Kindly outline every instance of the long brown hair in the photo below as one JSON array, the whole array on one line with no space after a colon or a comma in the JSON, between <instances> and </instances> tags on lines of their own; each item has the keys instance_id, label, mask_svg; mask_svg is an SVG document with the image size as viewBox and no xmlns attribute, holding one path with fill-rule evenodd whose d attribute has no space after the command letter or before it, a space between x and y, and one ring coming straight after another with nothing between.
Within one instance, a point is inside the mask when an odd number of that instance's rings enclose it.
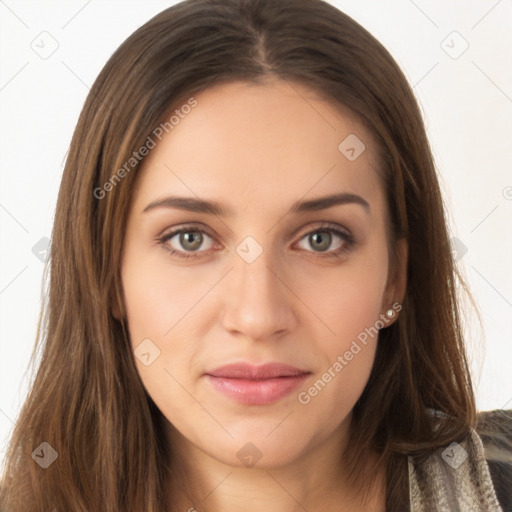
<instances>
[{"instance_id":1,"label":"long brown hair","mask_svg":"<svg viewBox=\"0 0 512 512\"><path fill-rule=\"evenodd\" d=\"M382 175L391 214L390 248L403 236L409 245L407 288L400 317L394 324L381 330L373 371L362 396L354 407L351 433L344 459L356 481L365 487L358 462L370 447L378 451L387 470L387 511L408 509L406 454L421 457L436 447L464 438L475 423L475 403L463 343L457 287L463 280L454 265L440 189L422 118L412 91L398 65L380 43L354 20L323 0L186 0L161 12L130 36L109 59L88 95L72 139L59 193L52 236L47 299L42 311L35 351L42 359L10 440L0 498L0 506L10 512L55 511L164 512L172 458L164 433L166 421L144 389L136 369L125 322L113 316L114 305L124 314L119 271L127 212L139 163L130 167L107 193L97 193L129 160L174 106L213 85L234 81L260 84L270 77L305 85L329 100L349 107L375 136L382 158ZM56 461L43 470L31 454L45 441L59 454ZM445 414L436 431L432 430L431 409Z\"/></svg>"}]
</instances>

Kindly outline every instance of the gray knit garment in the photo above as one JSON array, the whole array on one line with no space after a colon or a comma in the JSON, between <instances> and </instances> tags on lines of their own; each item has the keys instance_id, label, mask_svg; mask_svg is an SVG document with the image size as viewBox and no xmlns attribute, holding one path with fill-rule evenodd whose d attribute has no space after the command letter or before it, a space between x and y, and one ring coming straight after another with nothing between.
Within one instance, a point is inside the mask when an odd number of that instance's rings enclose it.
<instances>
[{"instance_id":1,"label":"gray knit garment","mask_svg":"<svg viewBox=\"0 0 512 512\"><path fill-rule=\"evenodd\" d=\"M427 460L421 463L416 463L413 457L408 457L410 503L410 512L503 512L496 495L485 458L483 444L475 429L471 429L468 439L460 443L451 443L448 447L440 448L433 453Z\"/></svg>"}]
</instances>

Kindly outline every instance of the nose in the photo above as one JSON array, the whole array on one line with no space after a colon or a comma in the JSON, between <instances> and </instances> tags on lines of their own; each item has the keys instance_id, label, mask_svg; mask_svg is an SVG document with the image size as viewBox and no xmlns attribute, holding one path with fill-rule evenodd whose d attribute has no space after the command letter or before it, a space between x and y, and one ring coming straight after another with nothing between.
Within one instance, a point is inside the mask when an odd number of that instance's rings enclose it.
<instances>
[{"instance_id":1,"label":"nose","mask_svg":"<svg viewBox=\"0 0 512 512\"><path fill-rule=\"evenodd\" d=\"M235 265L228 278L229 283L222 321L224 329L232 333L254 340L267 340L278 337L293 330L297 323L297 318L294 304L298 301L292 291L293 287L285 270L279 267L269 251L265 251L254 261L250 264L235 254Z\"/></svg>"}]
</instances>

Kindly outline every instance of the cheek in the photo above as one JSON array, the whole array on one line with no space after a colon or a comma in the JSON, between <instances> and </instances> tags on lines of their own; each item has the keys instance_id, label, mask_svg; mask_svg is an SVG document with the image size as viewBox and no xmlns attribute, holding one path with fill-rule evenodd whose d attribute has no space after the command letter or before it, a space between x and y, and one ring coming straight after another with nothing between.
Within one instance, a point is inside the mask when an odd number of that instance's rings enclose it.
<instances>
[{"instance_id":1,"label":"cheek","mask_svg":"<svg viewBox=\"0 0 512 512\"><path fill-rule=\"evenodd\" d=\"M156 259L152 253L136 245L128 244L123 261L122 270L122 277L124 300L127 318L128 330L137 368L144 384L154 399L153 390L168 388L169 375L164 370L174 371L169 363L171 352L166 341L172 338L175 345L172 351L174 361L182 366L182 362L186 357L187 344L175 337L181 326L180 319L185 317L190 306L187 296L192 294L191 289L181 282L179 271L170 276L169 266L164 264L165 258ZM141 354L149 354L150 356L141 357Z\"/></svg>"},{"instance_id":2,"label":"cheek","mask_svg":"<svg viewBox=\"0 0 512 512\"><path fill-rule=\"evenodd\" d=\"M341 409L335 409L342 415L348 412L358 398L365 386L373 364L378 338L379 329L382 325L381 317L383 296L387 279L387 261L386 252L378 249L382 246L376 244L375 247L369 247L356 258L327 273L310 276L302 281L303 293L307 292L308 301L315 315L323 321L311 322L311 326L315 326L311 338L315 340L314 350L323 355L323 367L320 372L320 381L311 392L311 396L321 390L325 400L336 404ZM324 393L322 385L327 389Z\"/></svg>"},{"instance_id":3,"label":"cheek","mask_svg":"<svg viewBox=\"0 0 512 512\"><path fill-rule=\"evenodd\" d=\"M387 260L385 252L374 250L369 246L358 258L354 258L327 272L323 269L315 270L314 274L307 275L301 279L301 296L307 297L307 302L311 307L312 311L322 320L324 335L319 340L325 340L327 352L332 355L334 350L342 349L348 343L366 329L375 325L382 312L382 304L387 278ZM324 333L330 331L330 335L326 338Z\"/></svg>"},{"instance_id":4,"label":"cheek","mask_svg":"<svg viewBox=\"0 0 512 512\"><path fill-rule=\"evenodd\" d=\"M167 261L164 249L154 249L150 251L139 250L135 247L127 250L123 265L122 278L125 304L132 344L136 344L138 340L145 338L157 339L161 340L172 337L174 331L181 326L182 321L186 322L188 314L195 306L208 292L211 287L212 277L207 271L198 268L192 269L181 268Z\"/></svg>"},{"instance_id":5,"label":"cheek","mask_svg":"<svg viewBox=\"0 0 512 512\"><path fill-rule=\"evenodd\" d=\"M331 431L345 419L361 395L368 381L374 361L379 331L377 321L381 312L380 308L381 288L376 286L371 280L365 281L355 270L340 288L328 289L329 301L324 301L324 306L318 313L328 325L331 332L326 331L325 326L320 326L314 335L315 341L314 351L322 355L322 363L314 379L303 389L298 397L298 402L316 429Z\"/></svg>"},{"instance_id":6,"label":"cheek","mask_svg":"<svg viewBox=\"0 0 512 512\"><path fill-rule=\"evenodd\" d=\"M136 367L144 387L157 406L172 424L180 425L183 410L188 410L187 417L201 414L197 410L197 404L186 390L194 391L192 360L197 349L197 333L191 319L197 319L194 306L202 296L206 294L211 286L208 281L191 279L190 275L177 269L172 269L164 257L154 258L152 254L134 247L127 249L122 269L123 292L129 333Z\"/></svg>"}]
</instances>

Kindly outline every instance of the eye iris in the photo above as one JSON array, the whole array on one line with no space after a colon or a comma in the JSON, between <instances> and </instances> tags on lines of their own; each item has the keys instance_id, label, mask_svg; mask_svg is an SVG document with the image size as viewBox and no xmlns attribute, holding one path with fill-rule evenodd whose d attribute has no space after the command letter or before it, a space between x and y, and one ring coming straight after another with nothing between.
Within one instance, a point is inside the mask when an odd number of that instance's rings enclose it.
<instances>
[{"instance_id":1,"label":"eye iris","mask_svg":"<svg viewBox=\"0 0 512 512\"><path fill-rule=\"evenodd\" d=\"M188 250L196 250L201 246L203 239L202 233L198 231L187 231L180 234L180 243L182 247Z\"/></svg>"},{"instance_id":2,"label":"eye iris","mask_svg":"<svg viewBox=\"0 0 512 512\"><path fill-rule=\"evenodd\" d=\"M330 233L325 231L320 231L310 235L309 238L311 245L315 250L319 249L320 251L328 249L331 244L331 239L332 237Z\"/></svg>"}]
</instances>

